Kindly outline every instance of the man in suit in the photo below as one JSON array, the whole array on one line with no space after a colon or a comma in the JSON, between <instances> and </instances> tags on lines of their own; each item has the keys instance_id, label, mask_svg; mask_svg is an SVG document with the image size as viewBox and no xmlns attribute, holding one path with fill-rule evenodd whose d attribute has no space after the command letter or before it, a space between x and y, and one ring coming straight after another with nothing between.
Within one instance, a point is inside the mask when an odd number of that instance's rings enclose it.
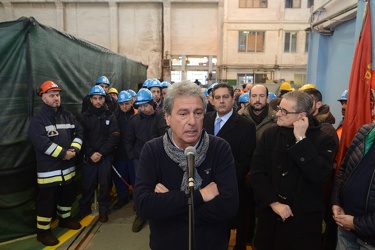
<instances>
[{"instance_id":1,"label":"man in suit","mask_svg":"<svg viewBox=\"0 0 375 250\"><path fill-rule=\"evenodd\" d=\"M234 249L246 249L245 228L245 211L247 199L245 184L245 177L248 172L253 152L255 148L256 138L255 125L249 120L237 114L234 110L235 99L233 87L226 83L221 83L214 86L212 95L214 104L216 111L210 112L205 115L203 126L208 133L222 138L228 142L231 147L232 153L235 160L235 164L239 191L239 210L235 218L232 219L230 227L237 229L236 245Z\"/></svg>"}]
</instances>

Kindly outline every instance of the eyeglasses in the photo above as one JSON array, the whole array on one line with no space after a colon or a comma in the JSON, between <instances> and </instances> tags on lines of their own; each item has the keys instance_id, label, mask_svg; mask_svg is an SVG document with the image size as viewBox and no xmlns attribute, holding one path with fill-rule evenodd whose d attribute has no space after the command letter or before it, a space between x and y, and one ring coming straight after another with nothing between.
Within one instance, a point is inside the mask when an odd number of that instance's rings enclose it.
<instances>
[{"instance_id":1,"label":"eyeglasses","mask_svg":"<svg viewBox=\"0 0 375 250\"><path fill-rule=\"evenodd\" d=\"M283 116L287 116L289 114L299 114L303 112L290 112L285 109L284 109L279 106L278 105L276 110L277 112L280 111Z\"/></svg>"}]
</instances>

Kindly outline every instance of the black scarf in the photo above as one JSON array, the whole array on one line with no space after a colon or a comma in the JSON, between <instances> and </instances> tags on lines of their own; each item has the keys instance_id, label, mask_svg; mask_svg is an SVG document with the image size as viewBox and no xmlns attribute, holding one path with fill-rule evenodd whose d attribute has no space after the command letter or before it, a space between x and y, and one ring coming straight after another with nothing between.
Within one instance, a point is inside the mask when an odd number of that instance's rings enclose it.
<instances>
[{"instance_id":1,"label":"black scarf","mask_svg":"<svg viewBox=\"0 0 375 250\"><path fill-rule=\"evenodd\" d=\"M258 115L255 114L253 109L250 105L250 115L256 124L257 125L259 125L264 119L268 114L269 106L267 103L266 105L260 114Z\"/></svg>"}]
</instances>

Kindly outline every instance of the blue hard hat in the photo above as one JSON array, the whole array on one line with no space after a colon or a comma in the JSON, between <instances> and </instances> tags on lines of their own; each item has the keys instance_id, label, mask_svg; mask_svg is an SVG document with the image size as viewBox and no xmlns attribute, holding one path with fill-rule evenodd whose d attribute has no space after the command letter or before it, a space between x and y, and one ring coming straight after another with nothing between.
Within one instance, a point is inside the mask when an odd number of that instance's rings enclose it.
<instances>
[{"instance_id":1,"label":"blue hard hat","mask_svg":"<svg viewBox=\"0 0 375 250\"><path fill-rule=\"evenodd\" d=\"M275 98L277 97L275 93L271 92L268 93L269 98L269 102L270 101Z\"/></svg>"},{"instance_id":2,"label":"blue hard hat","mask_svg":"<svg viewBox=\"0 0 375 250\"><path fill-rule=\"evenodd\" d=\"M210 85L207 90L208 95L210 95L210 93L212 90L218 83L214 83Z\"/></svg>"},{"instance_id":3,"label":"blue hard hat","mask_svg":"<svg viewBox=\"0 0 375 250\"><path fill-rule=\"evenodd\" d=\"M127 102L125 101L130 101L132 100L132 96L129 92L125 91L121 91L118 96L118 103Z\"/></svg>"},{"instance_id":4,"label":"blue hard hat","mask_svg":"<svg viewBox=\"0 0 375 250\"><path fill-rule=\"evenodd\" d=\"M131 94L132 97L136 96L136 92L134 90L130 89L126 90L126 91Z\"/></svg>"},{"instance_id":5,"label":"blue hard hat","mask_svg":"<svg viewBox=\"0 0 375 250\"><path fill-rule=\"evenodd\" d=\"M161 84L159 80L155 78L151 78L150 80L149 78L148 87L146 88L151 89L153 87L157 87L161 88Z\"/></svg>"},{"instance_id":6,"label":"blue hard hat","mask_svg":"<svg viewBox=\"0 0 375 250\"><path fill-rule=\"evenodd\" d=\"M90 96L97 95L106 96L106 94L104 90L101 86L97 85L93 87L92 87L89 94Z\"/></svg>"},{"instance_id":7,"label":"blue hard hat","mask_svg":"<svg viewBox=\"0 0 375 250\"><path fill-rule=\"evenodd\" d=\"M162 82L161 83L161 88L167 88L171 86L171 85L168 81L164 81Z\"/></svg>"},{"instance_id":8,"label":"blue hard hat","mask_svg":"<svg viewBox=\"0 0 375 250\"><path fill-rule=\"evenodd\" d=\"M339 101L347 101L348 97L348 90L345 90L342 94L340 98L340 99L337 100Z\"/></svg>"},{"instance_id":9,"label":"blue hard hat","mask_svg":"<svg viewBox=\"0 0 375 250\"><path fill-rule=\"evenodd\" d=\"M208 94L207 88L202 88L202 92L203 91L205 96L206 96L207 98Z\"/></svg>"},{"instance_id":10,"label":"blue hard hat","mask_svg":"<svg viewBox=\"0 0 375 250\"><path fill-rule=\"evenodd\" d=\"M101 77L97 78L96 83L96 85L103 84L111 85L110 84L110 83L107 77L105 76L99 76Z\"/></svg>"},{"instance_id":11,"label":"blue hard hat","mask_svg":"<svg viewBox=\"0 0 375 250\"><path fill-rule=\"evenodd\" d=\"M148 88L148 86L150 79L146 79L142 85L142 88Z\"/></svg>"},{"instance_id":12,"label":"blue hard hat","mask_svg":"<svg viewBox=\"0 0 375 250\"><path fill-rule=\"evenodd\" d=\"M153 95L150 90L143 88L141 88L136 95L136 99L135 104L138 105L145 104L153 100Z\"/></svg>"},{"instance_id":13,"label":"blue hard hat","mask_svg":"<svg viewBox=\"0 0 375 250\"><path fill-rule=\"evenodd\" d=\"M249 93L247 92L248 93L244 93L239 96L238 101L240 103L248 103L249 101Z\"/></svg>"}]
</instances>

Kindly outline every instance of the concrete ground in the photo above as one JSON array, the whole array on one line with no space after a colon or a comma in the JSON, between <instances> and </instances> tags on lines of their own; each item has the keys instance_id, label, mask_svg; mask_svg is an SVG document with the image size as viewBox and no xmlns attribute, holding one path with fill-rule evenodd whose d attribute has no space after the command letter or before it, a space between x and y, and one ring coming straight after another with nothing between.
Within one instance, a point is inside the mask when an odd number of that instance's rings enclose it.
<instances>
[{"instance_id":1,"label":"concrete ground","mask_svg":"<svg viewBox=\"0 0 375 250\"><path fill-rule=\"evenodd\" d=\"M110 213L108 222L102 223L98 221L98 215L94 218L89 226L85 228L69 249L82 250L101 250L108 249L114 250L119 249L144 250L149 249L148 242L149 244L149 228L147 222L141 231L137 233L132 232L131 228L135 217L135 213L133 209L133 202L132 200L125 206L118 210L114 210ZM56 249L67 249L67 243Z\"/></svg>"},{"instance_id":2,"label":"concrete ground","mask_svg":"<svg viewBox=\"0 0 375 250\"><path fill-rule=\"evenodd\" d=\"M53 247L46 247L36 240L36 235L33 235L9 242L0 245L0 250L37 250L41 249L74 250L129 250L149 250L149 233L150 233L148 224L146 223L141 231L137 233L131 232L132 224L135 217L135 213L133 209L133 202L132 200L125 206L118 210L114 210L110 213L108 222L104 223L99 222L98 217L98 213L94 211L93 213L82 220L81 223L84 226L79 230L69 230L57 227L57 222L55 221L52 226L54 235L59 238L60 244ZM235 231L232 231L230 244L228 250L233 248L235 236ZM246 250L252 250L249 245Z\"/></svg>"}]
</instances>

